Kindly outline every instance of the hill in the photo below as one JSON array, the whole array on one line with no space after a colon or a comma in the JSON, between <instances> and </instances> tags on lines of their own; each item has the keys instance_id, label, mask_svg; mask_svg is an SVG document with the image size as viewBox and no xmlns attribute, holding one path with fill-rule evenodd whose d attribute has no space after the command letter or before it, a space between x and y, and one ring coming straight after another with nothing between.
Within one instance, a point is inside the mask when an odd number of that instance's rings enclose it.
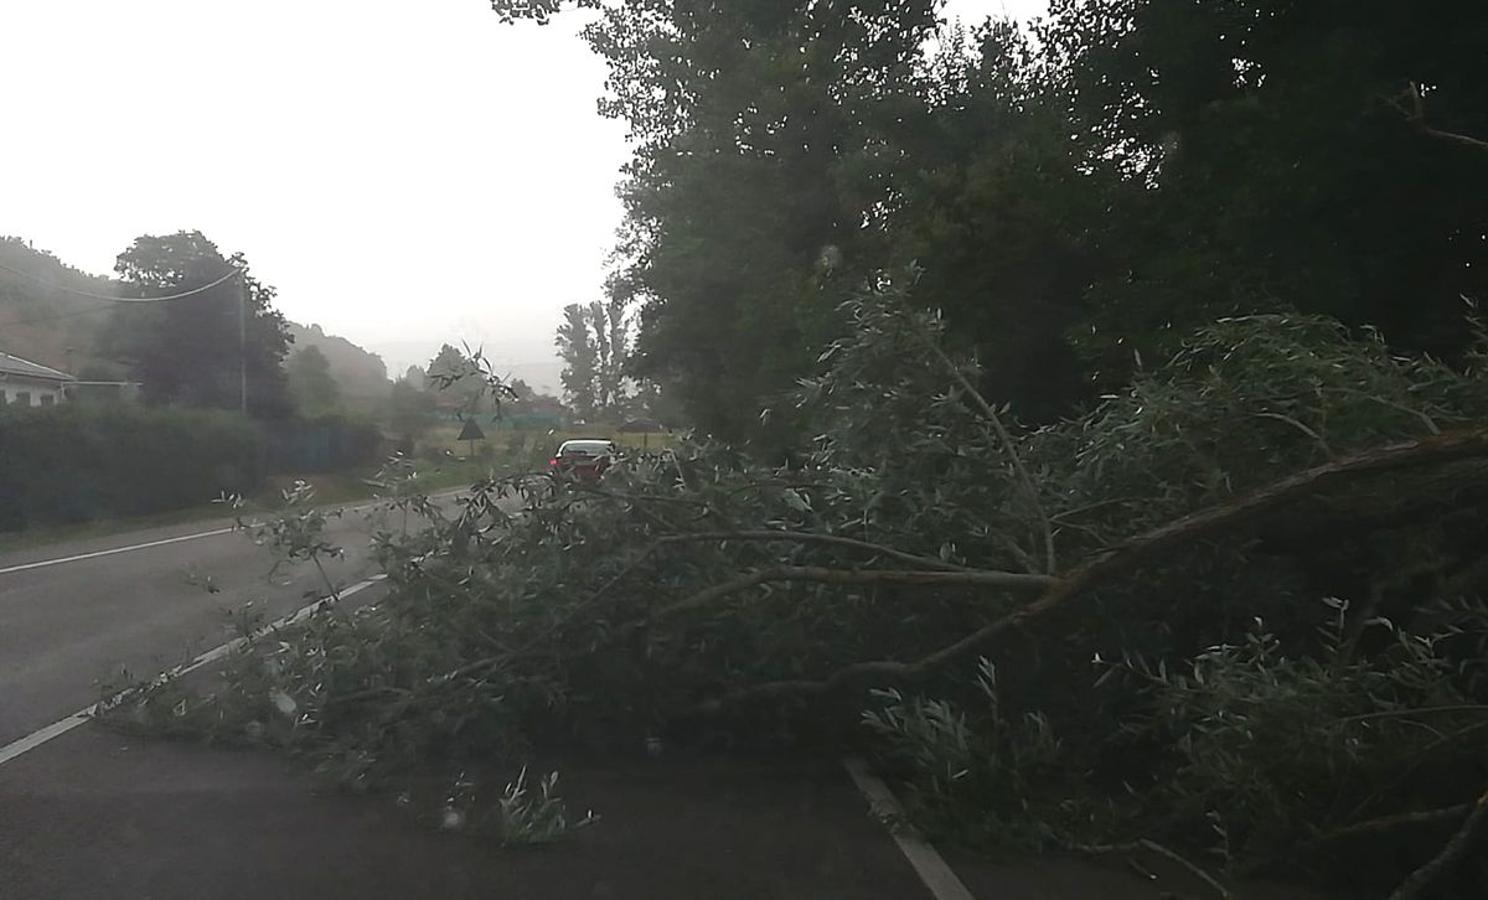
<instances>
[{"instance_id":1,"label":"hill","mask_svg":"<svg viewBox=\"0 0 1488 900\"><path fill-rule=\"evenodd\" d=\"M314 347L320 350L329 363L330 373L339 387L342 395L350 399L381 399L389 393L391 384L388 378L386 366L381 358L344 338L326 333L317 323L306 326L288 321L288 330L294 342L291 353L307 347Z\"/></svg>"},{"instance_id":2,"label":"hill","mask_svg":"<svg viewBox=\"0 0 1488 900\"><path fill-rule=\"evenodd\" d=\"M108 301L76 294L119 295L117 283L109 277L89 274L64 263L54 255L19 237L0 236L0 351L75 374L102 379L125 378L125 368L111 359L102 346L102 337L114 305ZM341 337L327 333L317 324L306 326L289 321L288 328L296 349L315 346L325 355L343 396L354 401L385 398L391 386L382 359Z\"/></svg>"},{"instance_id":3,"label":"hill","mask_svg":"<svg viewBox=\"0 0 1488 900\"><path fill-rule=\"evenodd\" d=\"M118 292L114 282L106 277L92 275L67 265L49 252L38 250L22 238L0 236L0 351L66 371L115 378L123 373L118 365L106 359L99 349L100 335L112 305L107 301L80 296L72 291L112 296Z\"/></svg>"}]
</instances>

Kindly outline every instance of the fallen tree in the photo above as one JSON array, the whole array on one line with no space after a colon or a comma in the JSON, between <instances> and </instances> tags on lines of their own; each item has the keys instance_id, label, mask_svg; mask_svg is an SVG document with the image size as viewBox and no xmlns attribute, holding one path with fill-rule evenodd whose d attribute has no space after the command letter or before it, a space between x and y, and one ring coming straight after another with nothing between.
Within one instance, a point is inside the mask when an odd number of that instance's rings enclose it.
<instances>
[{"instance_id":1,"label":"fallen tree","mask_svg":"<svg viewBox=\"0 0 1488 900\"><path fill-rule=\"evenodd\" d=\"M449 517L400 487L388 504L423 518L423 528L381 530L375 543L391 588L387 600L351 615L329 611L251 643L206 695L170 682L137 692L109 712L121 724L268 745L307 755L343 780L365 784L432 761L526 757L554 743L638 750L655 742L796 743L872 739L903 780L926 829L950 840L1121 847L1135 836L1189 844L1210 833L1228 868L1285 865L1335 877L1405 878L1378 854L1338 858L1370 831L1360 823L1458 803L1483 753L1488 617L1483 611L1488 389L1475 373L1396 356L1323 320L1271 317L1216 323L1166 366L1071 423L1022 430L984 400L937 345L940 324L887 287L850 305L854 334L833 347L797 402L821 435L791 466L766 467L735 448L700 442L626 461L596 486L527 475L486 480ZM310 519L269 529L287 556L327 553Z\"/></svg>"}]
</instances>

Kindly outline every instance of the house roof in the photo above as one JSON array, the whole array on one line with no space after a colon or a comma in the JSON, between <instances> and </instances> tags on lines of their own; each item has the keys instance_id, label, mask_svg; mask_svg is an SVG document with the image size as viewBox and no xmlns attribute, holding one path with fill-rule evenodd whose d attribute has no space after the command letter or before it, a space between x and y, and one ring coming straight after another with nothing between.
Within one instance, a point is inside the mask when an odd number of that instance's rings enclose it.
<instances>
[{"instance_id":1,"label":"house roof","mask_svg":"<svg viewBox=\"0 0 1488 900\"><path fill-rule=\"evenodd\" d=\"M0 373L19 375L46 380L72 381L73 376L55 369L8 354L0 352Z\"/></svg>"}]
</instances>

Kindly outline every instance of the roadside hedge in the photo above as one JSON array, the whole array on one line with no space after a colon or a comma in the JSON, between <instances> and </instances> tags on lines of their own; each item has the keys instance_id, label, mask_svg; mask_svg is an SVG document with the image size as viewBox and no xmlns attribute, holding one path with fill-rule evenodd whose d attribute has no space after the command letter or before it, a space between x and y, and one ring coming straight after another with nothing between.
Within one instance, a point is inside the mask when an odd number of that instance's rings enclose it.
<instances>
[{"instance_id":1,"label":"roadside hedge","mask_svg":"<svg viewBox=\"0 0 1488 900\"><path fill-rule=\"evenodd\" d=\"M204 503L226 492L247 493L257 488L263 480L266 456L264 438L254 421L235 413L132 406L105 408L82 405L64 405L56 407L0 410L0 530L16 530L35 525L75 523L101 517L149 514Z\"/></svg>"}]
</instances>

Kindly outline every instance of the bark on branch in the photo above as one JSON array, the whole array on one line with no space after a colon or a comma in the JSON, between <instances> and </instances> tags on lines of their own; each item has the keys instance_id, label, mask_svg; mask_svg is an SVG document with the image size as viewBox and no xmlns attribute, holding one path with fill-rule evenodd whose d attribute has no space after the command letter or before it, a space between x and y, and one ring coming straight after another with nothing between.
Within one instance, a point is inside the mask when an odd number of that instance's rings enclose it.
<instances>
[{"instance_id":1,"label":"bark on branch","mask_svg":"<svg viewBox=\"0 0 1488 900\"><path fill-rule=\"evenodd\" d=\"M1242 528L1282 508L1343 485L1384 474L1444 464L1463 459L1488 456L1488 428L1442 434L1417 441L1399 443L1328 462L1280 480L1221 505L1183 517L1100 552L1051 581L1039 598L997 619L952 644L910 663L887 660L857 663L842 668L822 679L769 682L740 689L705 703L700 711L711 712L732 704L785 695L825 693L870 678L905 680L917 678L970 654L1000 634L1046 614L1097 585L1109 581L1180 546Z\"/></svg>"},{"instance_id":2,"label":"bark on branch","mask_svg":"<svg viewBox=\"0 0 1488 900\"><path fill-rule=\"evenodd\" d=\"M1397 97L1389 98L1388 102L1403 114L1407 122L1425 135L1481 150L1488 151L1488 141L1464 134L1437 129L1427 124L1424 104L1419 85L1411 81L1405 91ZM1409 100L1409 107L1402 99Z\"/></svg>"},{"instance_id":3,"label":"bark on branch","mask_svg":"<svg viewBox=\"0 0 1488 900\"><path fill-rule=\"evenodd\" d=\"M703 590L657 611L656 616L663 617L710 604L722 598L756 585L773 582L806 582L867 585L872 584L891 584L924 587L978 586L1011 591L1041 591L1055 583L1053 577L1035 574L994 571L917 571L836 569L810 566L773 566L749 572Z\"/></svg>"},{"instance_id":4,"label":"bark on branch","mask_svg":"<svg viewBox=\"0 0 1488 900\"><path fill-rule=\"evenodd\" d=\"M723 541L776 541L790 543L816 543L865 551L924 568L948 571L976 571L965 567L938 559L905 552L887 546L840 536L805 532L769 530L749 530L745 531L716 531L669 535L659 538L657 544Z\"/></svg>"},{"instance_id":5,"label":"bark on branch","mask_svg":"<svg viewBox=\"0 0 1488 900\"><path fill-rule=\"evenodd\" d=\"M1485 790L1472 805L1472 810L1459 829L1436 856L1405 879L1390 896L1388 900L1414 900L1457 863L1469 850L1477 832L1488 819L1488 790Z\"/></svg>"}]
</instances>

